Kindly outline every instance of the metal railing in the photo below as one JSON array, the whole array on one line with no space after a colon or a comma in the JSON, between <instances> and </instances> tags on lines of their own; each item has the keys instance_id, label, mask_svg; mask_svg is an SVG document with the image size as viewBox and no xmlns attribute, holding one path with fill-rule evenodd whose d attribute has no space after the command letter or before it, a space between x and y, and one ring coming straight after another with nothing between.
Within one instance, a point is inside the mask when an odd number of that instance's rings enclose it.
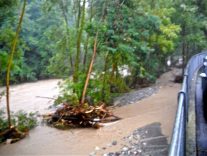
<instances>
[{"instance_id":1,"label":"metal railing","mask_svg":"<svg viewBox=\"0 0 207 156\"><path fill-rule=\"evenodd\" d=\"M186 69L184 74L182 88L178 95L178 104L176 117L173 132L171 142L169 150L168 156L185 156L186 154L186 124L188 121L188 115L189 91L191 87L191 82L193 78L194 75L202 65L203 63L203 59L207 54L206 50L205 52L200 53L193 56L189 61L186 67Z\"/></svg>"},{"instance_id":2,"label":"metal railing","mask_svg":"<svg viewBox=\"0 0 207 156\"><path fill-rule=\"evenodd\" d=\"M178 95L178 104L176 118L173 133L171 141L171 144L169 152L169 156L181 156L185 155L185 136L186 124L187 120L186 115L187 109L186 111L187 100L186 96L187 92L187 81L188 77L187 70L186 70L184 75L182 88Z\"/></svg>"}]
</instances>

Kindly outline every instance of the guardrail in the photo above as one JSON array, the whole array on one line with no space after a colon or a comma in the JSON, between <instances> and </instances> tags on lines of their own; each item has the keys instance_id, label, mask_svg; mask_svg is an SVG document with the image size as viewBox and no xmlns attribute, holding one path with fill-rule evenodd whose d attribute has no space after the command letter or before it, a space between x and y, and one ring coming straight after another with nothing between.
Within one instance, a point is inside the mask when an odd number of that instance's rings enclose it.
<instances>
[{"instance_id":1,"label":"guardrail","mask_svg":"<svg viewBox=\"0 0 207 156\"><path fill-rule=\"evenodd\" d=\"M184 74L182 88L178 95L178 104L176 117L173 132L171 142L169 150L168 156L185 156L186 154L186 124L188 121L188 115L189 91L191 87L192 80L194 76L194 75L203 64L203 59L206 55L207 57L207 51L203 51L205 52L202 52L193 56L189 61L186 67L185 73Z\"/></svg>"},{"instance_id":2,"label":"guardrail","mask_svg":"<svg viewBox=\"0 0 207 156\"><path fill-rule=\"evenodd\" d=\"M172 137L171 142L169 153L169 156L184 156L185 154L185 136L187 117L186 112L187 112L186 108L187 104L187 81L188 77L187 70L186 70L184 75L182 88L178 95L178 105L176 117L173 133Z\"/></svg>"}]
</instances>

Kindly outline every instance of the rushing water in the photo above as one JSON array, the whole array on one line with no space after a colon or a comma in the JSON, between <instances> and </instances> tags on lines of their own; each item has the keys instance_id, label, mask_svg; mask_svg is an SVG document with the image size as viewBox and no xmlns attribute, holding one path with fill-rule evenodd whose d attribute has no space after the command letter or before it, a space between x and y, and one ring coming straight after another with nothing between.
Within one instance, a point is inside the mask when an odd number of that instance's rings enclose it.
<instances>
[{"instance_id":1,"label":"rushing water","mask_svg":"<svg viewBox=\"0 0 207 156\"><path fill-rule=\"evenodd\" d=\"M12 86L11 85L10 94L10 107L11 111L16 112L20 110L23 110L27 112L34 112L38 111L41 114L49 111L48 108L51 104L52 106L53 100L51 99L49 100L48 98L52 98L57 96L58 94L59 89L58 88L58 82L61 80L53 79L51 80L47 80L39 81L31 83L26 83L18 85ZM6 100L4 96L1 101L0 108L3 109L1 108L5 109L6 105ZM3 88L1 88L1 91L5 89Z\"/></svg>"},{"instance_id":2,"label":"rushing water","mask_svg":"<svg viewBox=\"0 0 207 156\"><path fill-rule=\"evenodd\" d=\"M120 121L110 124L99 129L84 129L60 130L50 127L44 125L40 125L29 132L29 136L14 144L0 145L0 156L40 156L45 155L49 156L70 155L88 155L93 151L99 149L96 153L102 155L107 152L116 151L123 147L123 138L127 136L139 127L152 123L157 122L161 123L161 127L165 136L171 136L177 104L176 103L177 93L180 88L180 85L172 83L169 85L166 79L170 79L171 75L161 77L159 84L164 81L163 86L159 91L159 92L137 103L120 107L113 110L114 114L122 118ZM59 89L57 84L61 80L47 80L31 83L27 83L11 87L11 109L14 113L19 110L23 110L27 112L33 112L37 111L41 114L47 113L51 111L51 110L47 108L53 104L53 100L47 98L57 97ZM5 96L0 103L0 109L5 109ZM110 146L113 141L117 141L117 146Z\"/></svg>"}]
</instances>

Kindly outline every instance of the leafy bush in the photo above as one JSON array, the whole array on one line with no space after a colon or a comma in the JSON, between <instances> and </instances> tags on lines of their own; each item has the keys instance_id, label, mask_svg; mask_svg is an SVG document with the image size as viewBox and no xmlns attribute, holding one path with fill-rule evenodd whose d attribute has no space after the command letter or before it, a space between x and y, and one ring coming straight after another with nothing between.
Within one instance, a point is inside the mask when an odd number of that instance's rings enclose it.
<instances>
[{"instance_id":1,"label":"leafy bush","mask_svg":"<svg viewBox=\"0 0 207 156\"><path fill-rule=\"evenodd\" d=\"M25 132L35 127L37 124L36 114L34 113L27 113L21 110L14 114L12 112L12 125L14 125L19 131L24 132ZM1 132L8 128L8 125L6 115L4 111L0 110L0 132Z\"/></svg>"},{"instance_id":2,"label":"leafy bush","mask_svg":"<svg viewBox=\"0 0 207 156\"><path fill-rule=\"evenodd\" d=\"M69 104L73 106L77 106L79 104L79 100L82 92L81 92L83 87L83 83L80 83L83 81L80 81L76 83L75 83L69 78L70 79L66 79L63 83L59 84L59 86L61 90L61 92L59 96L55 101L55 105L62 104L60 103L65 103ZM81 75L80 78L82 77Z\"/></svg>"},{"instance_id":3,"label":"leafy bush","mask_svg":"<svg viewBox=\"0 0 207 156\"><path fill-rule=\"evenodd\" d=\"M110 83L108 83L109 76L106 76L105 79L105 85L103 82L104 76L96 73L97 74L93 74L91 79L90 79L87 91L86 102L86 103L91 104L95 104L101 101L108 102L110 99L111 98L110 93ZM77 106L79 103L84 85L85 81L85 74L80 74L79 77L79 81L75 83L70 79L66 79L59 87L61 88L61 93L59 97L55 100L55 105L61 104L62 103L66 103L73 106ZM122 83L118 82L116 82L120 85Z\"/></svg>"},{"instance_id":4,"label":"leafy bush","mask_svg":"<svg viewBox=\"0 0 207 156\"><path fill-rule=\"evenodd\" d=\"M5 111L4 113L1 109L0 112L0 132L4 131L8 126L7 121L5 119ZM1 141L0 140L0 142L1 142Z\"/></svg>"},{"instance_id":5,"label":"leafy bush","mask_svg":"<svg viewBox=\"0 0 207 156\"><path fill-rule=\"evenodd\" d=\"M22 111L17 112L14 117L15 126L16 126L19 131L24 132L28 131L33 128L37 125L37 120L35 116L37 114L33 113L27 113L21 110Z\"/></svg>"},{"instance_id":6,"label":"leafy bush","mask_svg":"<svg viewBox=\"0 0 207 156\"><path fill-rule=\"evenodd\" d=\"M69 104L73 106L77 106L79 102L79 100L77 94L73 93L70 93L66 92L64 93L58 97L55 101L55 105L62 104L60 103Z\"/></svg>"}]
</instances>

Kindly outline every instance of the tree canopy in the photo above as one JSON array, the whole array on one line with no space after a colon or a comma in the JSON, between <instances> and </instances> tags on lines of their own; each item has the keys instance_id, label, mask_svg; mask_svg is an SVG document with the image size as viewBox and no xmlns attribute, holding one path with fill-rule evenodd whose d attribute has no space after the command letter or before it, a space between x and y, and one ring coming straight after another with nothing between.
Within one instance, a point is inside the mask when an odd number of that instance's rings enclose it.
<instances>
[{"instance_id":1,"label":"tree canopy","mask_svg":"<svg viewBox=\"0 0 207 156\"><path fill-rule=\"evenodd\" d=\"M190 56L206 48L207 24L206 20L207 12L207 2L203 1L185 0L124 0L51 0L38 0L34 1L28 0L24 19L22 25L22 29L19 36L13 62L11 68L11 83L17 83L31 81L49 78L62 78L66 79L66 83L62 87L64 96L59 98L63 101L65 96L71 101L80 101L87 77L89 76L86 95L97 101L108 101L112 93L119 93L127 91L131 88L140 87L144 84L154 82L159 75L166 69L165 65L167 57L174 55L181 55L185 64ZM22 1L18 0L1 0L0 6L0 85L5 84L6 78L7 63L12 42L14 38Z\"/></svg>"}]
</instances>

